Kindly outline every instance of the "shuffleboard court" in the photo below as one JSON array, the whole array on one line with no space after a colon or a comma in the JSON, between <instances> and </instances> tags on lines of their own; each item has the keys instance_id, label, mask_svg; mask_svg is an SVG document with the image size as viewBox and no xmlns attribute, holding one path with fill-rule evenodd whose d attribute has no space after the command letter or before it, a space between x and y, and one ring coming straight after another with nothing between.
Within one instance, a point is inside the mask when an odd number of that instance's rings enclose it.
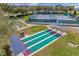
<instances>
[{"instance_id":1,"label":"shuffleboard court","mask_svg":"<svg viewBox=\"0 0 79 59\"><path fill-rule=\"evenodd\" d=\"M45 45L49 43L60 36L62 36L60 34L56 34L56 35L51 37L44 41L36 45L29 49L29 51L30 49L32 53L33 52L39 49Z\"/></svg>"},{"instance_id":2,"label":"shuffleboard court","mask_svg":"<svg viewBox=\"0 0 79 59\"><path fill-rule=\"evenodd\" d=\"M46 31L43 31L37 34L30 37L26 38L23 40L21 41L25 42L32 39L41 35L47 32L49 30L44 30Z\"/></svg>"},{"instance_id":3,"label":"shuffleboard court","mask_svg":"<svg viewBox=\"0 0 79 59\"><path fill-rule=\"evenodd\" d=\"M45 29L47 30L40 31L40 32L25 38L21 40L25 46L27 46L25 53L26 51L26 55L32 55L40 50L49 44L53 42L58 39L58 38L62 36L62 34L51 30L49 29ZM28 53L29 52L31 53Z\"/></svg>"},{"instance_id":4,"label":"shuffleboard court","mask_svg":"<svg viewBox=\"0 0 79 59\"><path fill-rule=\"evenodd\" d=\"M49 32L47 33L46 34L46 35L39 37L36 39L32 41L27 43L26 45L30 46L34 44L35 43L39 42L39 41L48 37L53 33L56 33L54 32Z\"/></svg>"}]
</instances>

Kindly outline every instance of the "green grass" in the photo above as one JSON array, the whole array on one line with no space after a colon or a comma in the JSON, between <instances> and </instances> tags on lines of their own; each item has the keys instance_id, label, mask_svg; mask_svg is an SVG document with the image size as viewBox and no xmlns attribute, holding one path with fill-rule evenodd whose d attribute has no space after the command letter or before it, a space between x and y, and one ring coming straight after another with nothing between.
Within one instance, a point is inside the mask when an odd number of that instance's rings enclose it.
<instances>
[{"instance_id":1,"label":"green grass","mask_svg":"<svg viewBox=\"0 0 79 59\"><path fill-rule=\"evenodd\" d=\"M26 34L30 34L31 35L38 32L43 30L48 28L45 26L32 26L23 30L25 33Z\"/></svg>"},{"instance_id":2,"label":"green grass","mask_svg":"<svg viewBox=\"0 0 79 59\"><path fill-rule=\"evenodd\" d=\"M44 56L79 56L79 46L75 48L70 48L68 45L68 44L70 41L74 41L75 42L79 45L79 34L75 33L74 33L71 31L67 30L66 33L68 34L64 36L59 39L45 48L44 49L40 51L33 55Z\"/></svg>"},{"instance_id":3,"label":"green grass","mask_svg":"<svg viewBox=\"0 0 79 59\"><path fill-rule=\"evenodd\" d=\"M74 14L74 11L68 11L69 14ZM77 11L77 15L75 16L79 16L79 11Z\"/></svg>"},{"instance_id":4,"label":"green grass","mask_svg":"<svg viewBox=\"0 0 79 59\"><path fill-rule=\"evenodd\" d=\"M28 22L29 14L28 16L24 16L23 20L26 22L27 20Z\"/></svg>"}]
</instances>

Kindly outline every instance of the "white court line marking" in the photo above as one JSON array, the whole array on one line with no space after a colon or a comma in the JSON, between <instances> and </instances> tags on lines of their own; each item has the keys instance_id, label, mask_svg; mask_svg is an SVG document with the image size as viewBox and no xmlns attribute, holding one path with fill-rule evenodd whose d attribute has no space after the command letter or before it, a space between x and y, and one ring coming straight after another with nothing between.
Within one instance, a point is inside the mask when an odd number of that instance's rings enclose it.
<instances>
[{"instance_id":1,"label":"white court line marking","mask_svg":"<svg viewBox=\"0 0 79 59\"><path fill-rule=\"evenodd\" d=\"M50 29L46 29L42 31L41 31L29 36L28 37L38 34L45 31L49 30ZM24 40L26 37L27 39L26 35L25 37L20 39L20 40Z\"/></svg>"},{"instance_id":2,"label":"white court line marking","mask_svg":"<svg viewBox=\"0 0 79 59\"><path fill-rule=\"evenodd\" d=\"M62 37L63 34L61 34L61 36L56 39L51 41L51 42L47 44L41 48L34 52L27 56L30 56L38 52L50 44L54 42L60 38L61 37Z\"/></svg>"},{"instance_id":3,"label":"white court line marking","mask_svg":"<svg viewBox=\"0 0 79 59\"><path fill-rule=\"evenodd\" d=\"M57 34L58 33L56 33L52 35L36 43L26 48L29 49L34 46L44 41L53 36Z\"/></svg>"},{"instance_id":4,"label":"white court line marking","mask_svg":"<svg viewBox=\"0 0 79 59\"><path fill-rule=\"evenodd\" d=\"M52 33L52 31L50 31L44 34L34 38L35 39L32 39L26 42L23 43L26 44L30 42L43 36L47 34Z\"/></svg>"}]
</instances>

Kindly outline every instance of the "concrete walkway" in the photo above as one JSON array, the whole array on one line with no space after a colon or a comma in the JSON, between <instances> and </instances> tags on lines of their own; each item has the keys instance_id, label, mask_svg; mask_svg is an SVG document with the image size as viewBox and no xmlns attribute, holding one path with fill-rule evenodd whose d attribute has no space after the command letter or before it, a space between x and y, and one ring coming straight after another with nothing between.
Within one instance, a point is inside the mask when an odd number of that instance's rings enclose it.
<instances>
[{"instance_id":1,"label":"concrete walkway","mask_svg":"<svg viewBox=\"0 0 79 59\"><path fill-rule=\"evenodd\" d=\"M17 26L16 25L17 30L21 30L32 26L42 26L40 25L32 24L28 24L21 19L18 19L18 21L19 21L26 25L25 27L21 27L21 28ZM41 25L44 26L46 25Z\"/></svg>"}]
</instances>

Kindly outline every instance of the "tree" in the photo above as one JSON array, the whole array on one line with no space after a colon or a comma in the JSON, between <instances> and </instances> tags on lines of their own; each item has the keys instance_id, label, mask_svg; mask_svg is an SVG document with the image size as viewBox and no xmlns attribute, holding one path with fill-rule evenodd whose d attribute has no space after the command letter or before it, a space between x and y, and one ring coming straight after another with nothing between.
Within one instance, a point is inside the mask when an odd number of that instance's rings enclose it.
<instances>
[{"instance_id":1,"label":"tree","mask_svg":"<svg viewBox=\"0 0 79 59\"><path fill-rule=\"evenodd\" d=\"M76 10L75 12L74 10L74 16L78 15L77 14Z\"/></svg>"},{"instance_id":2,"label":"tree","mask_svg":"<svg viewBox=\"0 0 79 59\"><path fill-rule=\"evenodd\" d=\"M77 13L77 12L78 11L74 10L73 16L76 17Z\"/></svg>"}]
</instances>

